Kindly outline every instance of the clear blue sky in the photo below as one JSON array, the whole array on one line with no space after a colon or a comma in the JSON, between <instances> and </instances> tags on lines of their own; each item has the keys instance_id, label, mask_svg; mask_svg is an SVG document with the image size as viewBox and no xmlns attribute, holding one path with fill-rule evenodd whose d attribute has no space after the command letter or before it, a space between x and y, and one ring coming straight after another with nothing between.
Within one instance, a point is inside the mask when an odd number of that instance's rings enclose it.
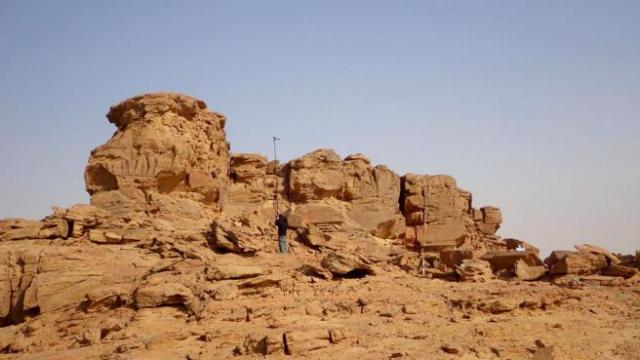
<instances>
[{"instance_id":1,"label":"clear blue sky","mask_svg":"<svg viewBox=\"0 0 640 360\"><path fill-rule=\"evenodd\" d=\"M83 171L91 149L107 140L115 129L104 116L110 105L141 92L181 91L205 100L210 108L228 115L228 136L233 151L271 153L271 135L280 135L282 156L288 160L320 147L332 147L342 155L360 151L400 173L454 174L460 186L473 192L475 205L493 204L503 208L505 222L501 235L522 238L547 250L588 242L627 252L640 247L640 1L70 1L2 0L0 6L0 217L41 217L49 213L51 205L67 206L89 200L84 190Z\"/></svg>"}]
</instances>

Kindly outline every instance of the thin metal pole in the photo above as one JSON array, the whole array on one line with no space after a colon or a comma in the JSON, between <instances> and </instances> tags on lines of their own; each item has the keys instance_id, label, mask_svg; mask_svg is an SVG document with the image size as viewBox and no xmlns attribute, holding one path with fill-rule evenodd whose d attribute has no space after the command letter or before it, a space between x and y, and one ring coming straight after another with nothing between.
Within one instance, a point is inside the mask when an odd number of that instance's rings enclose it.
<instances>
[{"instance_id":1,"label":"thin metal pole","mask_svg":"<svg viewBox=\"0 0 640 360\"><path fill-rule=\"evenodd\" d=\"M273 136L274 159L275 161L275 180L274 198L275 202L276 218L279 214L278 197L279 179L278 181L279 175L279 164L277 156L277 151L276 142L280 140L280 138Z\"/></svg>"}]
</instances>

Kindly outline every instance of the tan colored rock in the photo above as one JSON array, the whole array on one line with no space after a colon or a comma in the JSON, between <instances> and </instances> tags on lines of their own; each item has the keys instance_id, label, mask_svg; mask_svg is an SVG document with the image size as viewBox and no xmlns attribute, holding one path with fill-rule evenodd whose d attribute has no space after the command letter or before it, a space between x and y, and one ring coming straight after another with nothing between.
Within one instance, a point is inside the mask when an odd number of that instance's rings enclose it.
<instances>
[{"instance_id":1,"label":"tan colored rock","mask_svg":"<svg viewBox=\"0 0 640 360\"><path fill-rule=\"evenodd\" d=\"M473 256L473 251L470 249L446 249L441 251L440 252L440 262L445 265L451 268L455 268L456 266L461 264L465 259L471 259Z\"/></svg>"},{"instance_id":2,"label":"tan colored rock","mask_svg":"<svg viewBox=\"0 0 640 360\"><path fill-rule=\"evenodd\" d=\"M491 251L481 257L481 258L489 262L494 272L502 270L515 270L516 262L520 260L530 266L538 266L542 265L542 262L535 253L527 251L522 252L510 251Z\"/></svg>"},{"instance_id":3,"label":"tan colored rock","mask_svg":"<svg viewBox=\"0 0 640 360\"><path fill-rule=\"evenodd\" d=\"M208 111L204 102L185 95L169 93L157 93L138 96L124 101L112 107L106 117L119 128L114 136L105 144L93 150L85 174L86 187L91 196L91 204L120 216L130 217L136 215L160 214L170 219L177 217L192 221L192 228L201 226L198 216L211 217L222 208L227 191L229 164L228 146L224 131L225 119L222 115ZM196 212L184 212L181 208L192 206L189 201L201 204L201 210ZM160 193L170 197L172 201L162 198Z\"/></svg>"},{"instance_id":4,"label":"tan colored rock","mask_svg":"<svg viewBox=\"0 0 640 360\"><path fill-rule=\"evenodd\" d=\"M494 235L499 228L502 221L502 214L500 209L495 207L484 207L480 209L482 216L482 221L478 225L479 230L483 233L487 235Z\"/></svg>"},{"instance_id":5,"label":"tan colored rock","mask_svg":"<svg viewBox=\"0 0 640 360\"><path fill-rule=\"evenodd\" d=\"M234 299L238 297L238 288L236 284L232 282L216 282L216 283L208 285L205 290L213 299L220 301L230 300Z\"/></svg>"},{"instance_id":6,"label":"tan colored rock","mask_svg":"<svg viewBox=\"0 0 640 360\"><path fill-rule=\"evenodd\" d=\"M289 226L293 228L307 228L311 226L315 226L325 229L342 229L349 221L347 213L349 204L334 200L333 201L315 202L294 205L288 219Z\"/></svg>"},{"instance_id":7,"label":"tan colored rock","mask_svg":"<svg viewBox=\"0 0 640 360\"><path fill-rule=\"evenodd\" d=\"M314 224L300 230L300 239L308 246L315 248L326 247L330 247L329 241L330 243L331 236L317 228Z\"/></svg>"},{"instance_id":8,"label":"tan colored rock","mask_svg":"<svg viewBox=\"0 0 640 360\"><path fill-rule=\"evenodd\" d=\"M594 286L624 286L625 282L624 278L616 276L594 275L580 275L579 278L580 284L584 284Z\"/></svg>"},{"instance_id":9,"label":"tan colored rock","mask_svg":"<svg viewBox=\"0 0 640 360\"><path fill-rule=\"evenodd\" d=\"M242 265L220 264L214 264L209 267L206 271L208 280L218 280L237 279L241 279L255 277L266 274L268 272L264 269L256 266Z\"/></svg>"},{"instance_id":10,"label":"tan colored rock","mask_svg":"<svg viewBox=\"0 0 640 360\"><path fill-rule=\"evenodd\" d=\"M300 218L300 226L305 227L309 224L333 223L337 226L348 223L376 236L384 238L401 238L405 232L404 220L400 214L398 200L400 193L400 177L385 166L372 167L368 158L361 154L348 155L343 162L333 150L321 149L289 162L290 172L288 182L290 200L295 204L292 210L294 217ZM292 221L293 227L298 227L298 221Z\"/></svg>"},{"instance_id":11,"label":"tan colored rock","mask_svg":"<svg viewBox=\"0 0 640 360\"><path fill-rule=\"evenodd\" d=\"M266 199L270 199L274 197L273 189L268 189L267 178L267 158L259 154L253 154L240 153L231 155L230 164L230 176L231 182L229 192L229 203L258 203Z\"/></svg>"},{"instance_id":12,"label":"tan colored rock","mask_svg":"<svg viewBox=\"0 0 640 360\"><path fill-rule=\"evenodd\" d=\"M312 351L325 348L331 345L330 336L329 331L322 329L301 329L286 332L283 336L286 354L290 355L303 356Z\"/></svg>"},{"instance_id":13,"label":"tan colored rock","mask_svg":"<svg viewBox=\"0 0 640 360\"><path fill-rule=\"evenodd\" d=\"M182 284L178 283L161 283L163 284L158 284L142 286L135 291L134 298L135 304L137 308L149 308L163 306L175 306L180 305L185 306L191 302L193 298L193 293L186 287Z\"/></svg>"},{"instance_id":14,"label":"tan colored rock","mask_svg":"<svg viewBox=\"0 0 640 360\"><path fill-rule=\"evenodd\" d=\"M418 242L423 247L454 247L460 245L470 234L466 224L473 224L472 218L469 214L471 207L471 198L469 193L458 189L455 181L452 177L444 175L426 176L421 176L413 174L408 174L402 177L403 191L401 198L402 210L409 228L407 235L410 240Z\"/></svg>"},{"instance_id":15,"label":"tan colored rock","mask_svg":"<svg viewBox=\"0 0 640 360\"><path fill-rule=\"evenodd\" d=\"M69 308L79 308L86 300L87 294L94 293L103 287L111 288L120 284L127 284L140 278L155 262L154 258L135 250L113 250L94 247L58 246L49 245L43 248L20 247L8 249L4 247L0 253L5 255L0 258L0 268L8 269L8 272L0 272L0 304L11 303L8 314L6 305L0 306L0 318L7 318L12 322L20 322L30 316L45 314Z\"/></svg>"},{"instance_id":16,"label":"tan colored rock","mask_svg":"<svg viewBox=\"0 0 640 360\"><path fill-rule=\"evenodd\" d=\"M620 263L620 260L608 250L602 247L597 246L588 244L584 244L582 245L576 245L575 248L580 252L588 252L594 254L599 254L603 255L607 258L610 263L616 264Z\"/></svg>"},{"instance_id":17,"label":"tan colored rock","mask_svg":"<svg viewBox=\"0 0 640 360\"><path fill-rule=\"evenodd\" d=\"M640 272L637 268L630 267L617 264L611 264L602 271L602 275L617 277L621 277L625 279L628 279L634 276Z\"/></svg>"},{"instance_id":18,"label":"tan colored rock","mask_svg":"<svg viewBox=\"0 0 640 360\"><path fill-rule=\"evenodd\" d=\"M93 229L89 231L89 237L88 235L89 240L95 243L104 243L115 244L123 242L123 236L119 234L106 230Z\"/></svg>"},{"instance_id":19,"label":"tan colored rock","mask_svg":"<svg viewBox=\"0 0 640 360\"><path fill-rule=\"evenodd\" d=\"M237 253L255 253L263 249L277 239L273 225L269 224L263 217L256 213L244 213L234 216L228 216L224 215L216 220L212 225L213 234L212 239L212 243L216 248Z\"/></svg>"},{"instance_id":20,"label":"tan colored rock","mask_svg":"<svg viewBox=\"0 0 640 360\"><path fill-rule=\"evenodd\" d=\"M122 240L126 243L137 242L144 242L148 240L151 236L150 232L145 229L137 228L131 228L124 231L122 236Z\"/></svg>"},{"instance_id":21,"label":"tan colored rock","mask_svg":"<svg viewBox=\"0 0 640 360\"><path fill-rule=\"evenodd\" d=\"M22 219L4 219L0 221L0 241L20 240L31 239L50 239L61 238L66 239L69 235L69 229L68 224L65 220L59 219L49 219L42 221L38 221Z\"/></svg>"},{"instance_id":22,"label":"tan colored rock","mask_svg":"<svg viewBox=\"0 0 640 360\"><path fill-rule=\"evenodd\" d=\"M342 199L345 186L345 181L340 157L332 150L328 149L319 149L300 158L293 160L289 163L291 170L289 181L289 195L292 202L305 202L311 200L318 200L328 198Z\"/></svg>"},{"instance_id":23,"label":"tan colored rock","mask_svg":"<svg viewBox=\"0 0 640 360\"><path fill-rule=\"evenodd\" d=\"M528 265L523 259L517 259L515 266L515 273L518 279L524 281L532 281L537 280L541 278L546 274L546 270L545 266L541 265Z\"/></svg>"},{"instance_id":24,"label":"tan colored rock","mask_svg":"<svg viewBox=\"0 0 640 360\"><path fill-rule=\"evenodd\" d=\"M440 348L442 351L448 354L458 355L459 354L462 352L461 347L457 344L445 344L440 347Z\"/></svg>"},{"instance_id":25,"label":"tan colored rock","mask_svg":"<svg viewBox=\"0 0 640 360\"><path fill-rule=\"evenodd\" d=\"M101 312L127 305L130 301L130 294L132 291L132 284L113 284L115 285L110 285L98 287L87 292L85 298L85 302L82 304L86 312Z\"/></svg>"},{"instance_id":26,"label":"tan colored rock","mask_svg":"<svg viewBox=\"0 0 640 360\"><path fill-rule=\"evenodd\" d=\"M342 166L342 170L344 174L345 186L344 200L349 201L358 200L375 197L378 195L378 191L376 182L369 159L362 154L354 154L346 157Z\"/></svg>"},{"instance_id":27,"label":"tan colored rock","mask_svg":"<svg viewBox=\"0 0 640 360\"><path fill-rule=\"evenodd\" d=\"M258 294L262 293L265 289L272 288L278 288L282 285L286 278L279 274L269 274L256 277L245 279L238 284L238 288L246 294Z\"/></svg>"},{"instance_id":28,"label":"tan colored rock","mask_svg":"<svg viewBox=\"0 0 640 360\"><path fill-rule=\"evenodd\" d=\"M608 265L606 256L602 254L599 254L586 251L568 253L564 256L550 268L550 273L555 275L562 274L575 274L579 275L586 274L593 274L605 269Z\"/></svg>"},{"instance_id":29,"label":"tan colored rock","mask_svg":"<svg viewBox=\"0 0 640 360\"><path fill-rule=\"evenodd\" d=\"M397 208L392 207L382 206L376 202L371 203L355 204L349 212L348 216L365 231L375 236L382 238L399 238L405 234L406 230L405 220L399 212Z\"/></svg>"},{"instance_id":30,"label":"tan colored rock","mask_svg":"<svg viewBox=\"0 0 640 360\"><path fill-rule=\"evenodd\" d=\"M333 277L331 272L323 268L307 264L304 264L297 270L308 276L310 276L318 278L330 280Z\"/></svg>"},{"instance_id":31,"label":"tan colored rock","mask_svg":"<svg viewBox=\"0 0 640 360\"><path fill-rule=\"evenodd\" d=\"M363 277L367 275L375 274L375 270L369 265L365 263L360 259L357 256L337 253L336 251L327 255L322 262L322 266L328 270L333 274L338 276L357 277Z\"/></svg>"},{"instance_id":32,"label":"tan colored rock","mask_svg":"<svg viewBox=\"0 0 640 360\"><path fill-rule=\"evenodd\" d=\"M441 222L437 221L426 225L424 242L420 242L423 247L436 246L434 247L451 246L458 246L463 243L467 236L467 231L464 220L459 218L452 218Z\"/></svg>"},{"instance_id":33,"label":"tan colored rock","mask_svg":"<svg viewBox=\"0 0 640 360\"><path fill-rule=\"evenodd\" d=\"M70 223L72 228L72 232L71 236L75 237L79 237L86 233L89 229L94 228L106 222L110 215L108 211L97 207L86 204L77 204L64 211L62 217Z\"/></svg>"},{"instance_id":34,"label":"tan colored rock","mask_svg":"<svg viewBox=\"0 0 640 360\"><path fill-rule=\"evenodd\" d=\"M248 335L245 340L243 345L246 354L252 354L252 353L264 355L281 354L285 354L285 346L282 334L273 334L265 335L252 334Z\"/></svg>"},{"instance_id":35,"label":"tan colored rock","mask_svg":"<svg viewBox=\"0 0 640 360\"><path fill-rule=\"evenodd\" d=\"M460 277L461 281L468 282L485 282L493 278L493 273L490 264L486 261L479 259L464 259L460 265L456 266L456 272Z\"/></svg>"},{"instance_id":36,"label":"tan colored rock","mask_svg":"<svg viewBox=\"0 0 640 360\"><path fill-rule=\"evenodd\" d=\"M562 258L571 253L573 253L573 251L563 250L556 250L551 252L549 256L544 260L544 264L549 268L550 268L562 259Z\"/></svg>"}]
</instances>

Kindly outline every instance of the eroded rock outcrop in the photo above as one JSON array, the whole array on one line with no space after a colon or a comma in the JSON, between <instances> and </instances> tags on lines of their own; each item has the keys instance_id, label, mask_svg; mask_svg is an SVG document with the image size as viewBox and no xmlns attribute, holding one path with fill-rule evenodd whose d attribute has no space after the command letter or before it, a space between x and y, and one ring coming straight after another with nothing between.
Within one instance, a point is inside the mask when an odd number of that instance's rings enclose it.
<instances>
[{"instance_id":1,"label":"eroded rock outcrop","mask_svg":"<svg viewBox=\"0 0 640 360\"><path fill-rule=\"evenodd\" d=\"M333 150L320 149L289 162L288 197L292 204L292 215L300 219L302 226L313 226L356 227L366 232L382 238L398 238L404 235L405 229L404 221L399 210L400 177L384 165L372 166L369 159L361 154L348 155L343 161Z\"/></svg>"},{"instance_id":2,"label":"eroded rock outcrop","mask_svg":"<svg viewBox=\"0 0 640 360\"><path fill-rule=\"evenodd\" d=\"M109 141L93 150L85 173L86 187L91 196L91 204L108 211L115 217L122 220L128 226L150 227L159 231L206 229L214 215L222 210L226 198L229 167L229 146L225 137L225 116L209 111L203 101L184 95L168 93L158 93L134 97L112 107L106 117L119 128Z\"/></svg>"},{"instance_id":3,"label":"eroded rock outcrop","mask_svg":"<svg viewBox=\"0 0 640 360\"><path fill-rule=\"evenodd\" d=\"M408 244L415 244L428 249L438 249L464 246L470 248L496 247L486 238L495 235L502 221L501 211L495 207L485 207L478 209L472 208L472 196L470 192L458 188L454 178L447 175L436 175L432 176L409 174L402 177L402 191L400 201L402 211L406 220L407 229L406 238ZM498 242L499 247L507 244Z\"/></svg>"},{"instance_id":4,"label":"eroded rock outcrop","mask_svg":"<svg viewBox=\"0 0 640 360\"><path fill-rule=\"evenodd\" d=\"M473 208L471 193L458 188L454 178L444 175L398 175L382 164L375 166L361 153L342 158L332 150L320 149L281 165L258 154L230 153L224 131L225 116L207 110L202 101L183 95L162 93L136 96L113 107L107 116L118 128L112 139L92 152L85 176L92 203L54 209L44 220L0 219L0 354L42 358L114 359L135 358L196 359L207 353L222 358L256 353L305 357L360 358L437 357L442 350L464 352L468 348L483 359L502 352L504 357L525 358L531 351L485 349L484 340L463 346L421 347L420 353L390 352L396 341L411 349L423 338L438 344L438 337L481 339L501 331L519 334L521 323L482 321L483 328L465 328L476 312L486 315L523 312L544 311L571 299L572 314L580 307L590 308L591 329L603 325L602 317L594 317L605 298L621 310L615 326L627 321L634 310L628 304L635 292L612 296L599 289L584 288L585 293L572 298L564 291L583 286L637 286L640 282L640 257L617 255L594 245L579 245L575 251L557 251L541 263L538 249L519 239L502 239L496 234L502 222L502 212L496 207ZM286 256L276 253L275 213L277 195L279 210L288 214L290 251ZM582 332L583 322L573 320L540 329L542 334ZM632 340L625 351L635 355L638 348ZM550 281L525 284L497 280ZM429 278L461 282L447 285Z\"/></svg>"}]
</instances>

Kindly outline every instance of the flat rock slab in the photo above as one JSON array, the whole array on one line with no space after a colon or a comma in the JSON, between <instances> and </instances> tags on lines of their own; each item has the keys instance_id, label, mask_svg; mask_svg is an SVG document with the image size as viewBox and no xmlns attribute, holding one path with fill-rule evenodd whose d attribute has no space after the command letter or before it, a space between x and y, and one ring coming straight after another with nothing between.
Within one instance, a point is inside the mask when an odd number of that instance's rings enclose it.
<instances>
[{"instance_id":1,"label":"flat rock slab","mask_svg":"<svg viewBox=\"0 0 640 360\"><path fill-rule=\"evenodd\" d=\"M233 265L215 264L217 265L210 266L207 270L207 280L212 280L242 279L256 277L262 275L267 274L267 271L261 267L244 265Z\"/></svg>"},{"instance_id":2,"label":"flat rock slab","mask_svg":"<svg viewBox=\"0 0 640 360\"><path fill-rule=\"evenodd\" d=\"M516 262L520 260L526 264L532 266L537 266L542 265L542 262L534 252L528 251L519 252L513 251L496 251L494 252L490 252L481 257L482 259L490 263L493 271L506 270L514 270Z\"/></svg>"}]
</instances>

